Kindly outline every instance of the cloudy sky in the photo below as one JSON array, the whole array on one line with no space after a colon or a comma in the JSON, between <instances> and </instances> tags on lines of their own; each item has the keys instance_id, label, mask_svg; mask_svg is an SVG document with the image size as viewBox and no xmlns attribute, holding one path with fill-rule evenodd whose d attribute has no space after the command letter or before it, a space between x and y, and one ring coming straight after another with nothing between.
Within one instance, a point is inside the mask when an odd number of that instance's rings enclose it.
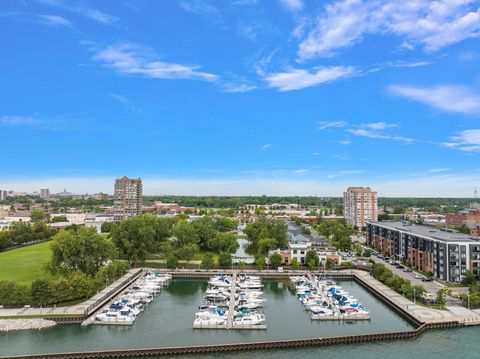
<instances>
[{"instance_id":1,"label":"cloudy sky","mask_svg":"<svg viewBox=\"0 0 480 359\"><path fill-rule=\"evenodd\" d=\"M0 136L1 140L0 189L34 191L41 187L78 192L113 191L113 178L125 175L144 178L146 194L255 194L339 196L347 185L370 185L386 196L473 196L474 186L480 186L480 0L314 1L290 0L202 0L168 1L142 0L81 1L73 0L3 0L0 9Z\"/></svg>"}]
</instances>

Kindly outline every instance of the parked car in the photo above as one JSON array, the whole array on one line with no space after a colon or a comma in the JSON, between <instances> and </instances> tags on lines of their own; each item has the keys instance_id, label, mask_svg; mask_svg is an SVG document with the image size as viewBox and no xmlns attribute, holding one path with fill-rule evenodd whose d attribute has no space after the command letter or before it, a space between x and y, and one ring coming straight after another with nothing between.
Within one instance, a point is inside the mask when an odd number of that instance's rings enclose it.
<instances>
[{"instance_id":1,"label":"parked car","mask_svg":"<svg viewBox=\"0 0 480 359\"><path fill-rule=\"evenodd\" d=\"M407 267L404 267L403 271L406 272L412 272L412 269Z\"/></svg>"},{"instance_id":2,"label":"parked car","mask_svg":"<svg viewBox=\"0 0 480 359\"><path fill-rule=\"evenodd\" d=\"M431 278L427 277L423 277L422 280L424 282L431 282L434 280Z\"/></svg>"},{"instance_id":3,"label":"parked car","mask_svg":"<svg viewBox=\"0 0 480 359\"><path fill-rule=\"evenodd\" d=\"M415 274L415 278L418 279L422 279L423 277L423 276L419 274Z\"/></svg>"}]
</instances>

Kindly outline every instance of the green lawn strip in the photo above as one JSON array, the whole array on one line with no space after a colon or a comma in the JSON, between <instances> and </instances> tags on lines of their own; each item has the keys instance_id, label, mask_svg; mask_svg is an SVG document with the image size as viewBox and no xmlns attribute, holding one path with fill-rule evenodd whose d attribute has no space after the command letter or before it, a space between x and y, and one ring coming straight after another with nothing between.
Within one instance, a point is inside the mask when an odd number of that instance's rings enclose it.
<instances>
[{"instance_id":1,"label":"green lawn strip","mask_svg":"<svg viewBox=\"0 0 480 359\"><path fill-rule=\"evenodd\" d=\"M0 280L13 281L24 284L28 284L37 279L43 279L50 280L54 278L45 267L45 264L50 260L51 254L50 241L41 243L0 253Z\"/></svg>"}]
</instances>

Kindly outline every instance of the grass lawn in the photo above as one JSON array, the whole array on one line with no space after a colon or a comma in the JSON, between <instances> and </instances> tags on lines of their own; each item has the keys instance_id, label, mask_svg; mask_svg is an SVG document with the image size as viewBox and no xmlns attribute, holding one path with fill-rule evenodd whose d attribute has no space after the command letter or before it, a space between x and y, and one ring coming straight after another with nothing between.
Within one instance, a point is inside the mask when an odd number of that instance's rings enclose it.
<instances>
[{"instance_id":1,"label":"grass lawn","mask_svg":"<svg viewBox=\"0 0 480 359\"><path fill-rule=\"evenodd\" d=\"M36 279L51 279L54 277L44 268L44 264L49 261L51 254L50 241L45 242L8 251L0 252L0 280L15 281L26 284L30 283Z\"/></svg>"}]
</instances>

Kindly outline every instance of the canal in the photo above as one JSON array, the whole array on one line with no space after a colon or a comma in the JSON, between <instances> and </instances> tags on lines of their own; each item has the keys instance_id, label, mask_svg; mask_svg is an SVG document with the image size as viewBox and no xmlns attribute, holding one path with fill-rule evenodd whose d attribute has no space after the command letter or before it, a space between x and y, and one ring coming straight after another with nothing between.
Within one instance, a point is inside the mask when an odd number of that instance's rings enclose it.
<instances>
[{"instance_id":1,"label":"canal","mask_svg":"<svg viewBox=\"0 0 480 359\"><path fill-rule=\"evenodd\" d=\"M74 351L88 351L100 349L111 349L193 345L259 341L268 340L320 337L382 332L403 331L412 329L411 325L359 285L351 280L338 283L367 306L371 313L371 321L361 321L350 324L334 321L311 321L300 302L296 298L293 291L288 289L288 282L269 280L263 282L266 301L264 310L267 320L267 331L193 330L192 326L194 315L207 287L206 280L184 280L178 279L173 281L156 298L137 319L133 326L129 327L93 325L86 327L76 325L58 326L53 329L42 331L30 331L0 334L0 355L6 355Z\"/></svg>"}]
</instances>

